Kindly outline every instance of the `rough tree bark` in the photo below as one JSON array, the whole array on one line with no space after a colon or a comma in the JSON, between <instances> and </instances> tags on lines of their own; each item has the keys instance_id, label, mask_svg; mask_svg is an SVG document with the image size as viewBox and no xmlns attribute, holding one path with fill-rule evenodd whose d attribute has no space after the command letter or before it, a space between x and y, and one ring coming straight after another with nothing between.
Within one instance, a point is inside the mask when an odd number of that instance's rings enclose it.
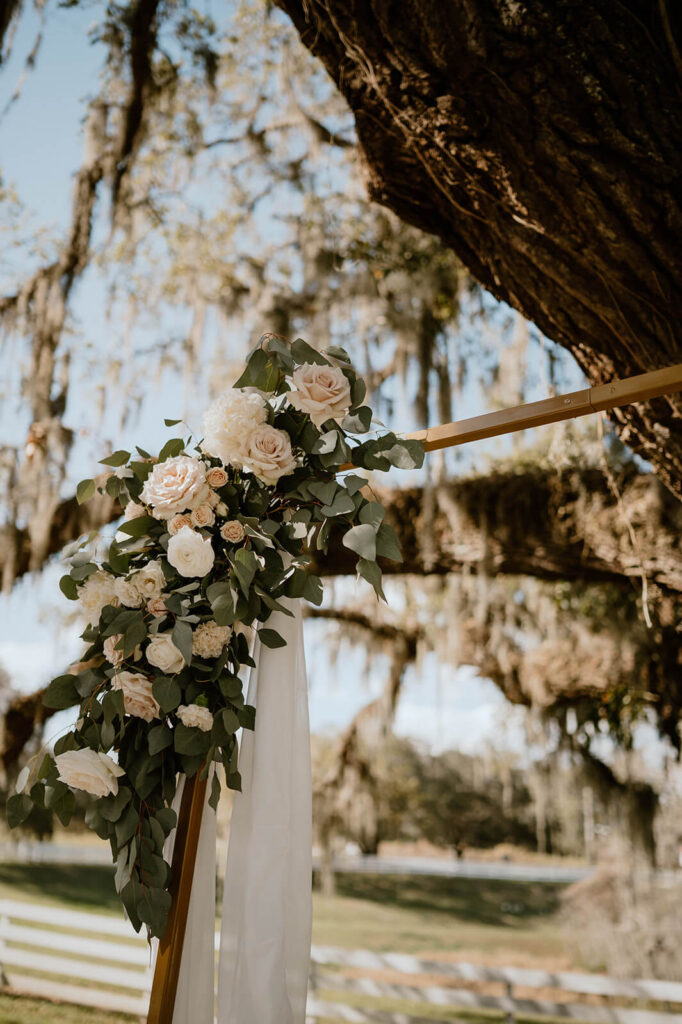
<instances>
[{"instance_id":1,"label":"rough tree bark","mask_svg":"<svg viewBox=\"0 0 682 1024\"><path fill-rule=\"evenodd\" d=\"M631 469L619 478L620 504L599 468L560 472L539 470L500 471L484 476L461 479L438 488L425 507L421 488L379 491L403 548L404 563L383 562L386 573L444 574L465 569L483 569L489 574L529 575L543 579L636 585L644 571L648 582L672 593L682 593L682 505L650 474L640 474ZM46 554L54 554L77 536L102 527L122 513L117 503L104 494L79 507L74 497L57 507ZM16 577L32 568L29 532L0 526L0 576L11 559ZM328 555L315 567L321 575L339 575L353 573L353 556L339 541L332 542Z\"/></svg>"},{"instance_id":2,"label":"rough tree bark","mask_svg":"<svg viewBox=\"0 0 682 1024\"><path fill-rule=\"evenodd\" d=\"M533 320L546 335L570 349L593 384L682 361L678 324L682 313L681 189L682 138L682 9L664 0L539 0L533 4L503 0L275 0L292 19L305 45L321 60L352 108L367 167L370 194L405 220L442 238L489 291ZM682 497L682 400L679 396L614 412L623 439L653 463L660 476L677 495Z\"/></svg>"}]
</instances>

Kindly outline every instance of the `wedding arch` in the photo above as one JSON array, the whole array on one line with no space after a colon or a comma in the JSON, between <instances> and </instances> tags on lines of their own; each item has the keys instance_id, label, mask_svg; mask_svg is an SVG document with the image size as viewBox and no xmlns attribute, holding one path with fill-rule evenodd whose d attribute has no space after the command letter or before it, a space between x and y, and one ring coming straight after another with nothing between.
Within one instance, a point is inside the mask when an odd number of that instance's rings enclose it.
<instances>
[{"instance_id":1,"label":"wedding arch","mask_svg":"<svg viewBox=\"0 0 682 1024\"><path fill-rule=\"evenodd\" d=\"M7 810L10 826L21 825L35 805L49 807L68 823L78 789L96 796L85 821L113 847L117 889L133 925L159 941L147 1024L213 1019L213 885L193 886L194 879L214 878L215 820L204 813L206 803L216 809L222 785L214 764L222 765L228 787L237 790L229 847L218 1000L228 1024L303 1024L310 943L311 803L306 683L299 598L321 602L321 581L311 572L309 552L314 548L324 557L332 531L340 532L361 576L383 597L379 558L400 559L400 548L363 471L418 468L427 452L635 403L682 391L682 364L401 437L372 430L372 410L363 404L366 389L343 348L318 349L266 334L249 356L244 373L206 412L201 441L173 437L159 453L117 451L102 460L112 473L101 486L124 506L124 520L104 555L96 555L93 536L73 547L70 572L59 583L67 598L80 600L90 622L82 637L90 644L81 673L53 679L44 699L48 707L79 707L77 725L57 742L54 753L37 755L21 773ZM98 488L92 479L78 485L79 502L88 500ZM248 697L243 694L243 668L250 669Z\"/></svg>"}]
</instances>

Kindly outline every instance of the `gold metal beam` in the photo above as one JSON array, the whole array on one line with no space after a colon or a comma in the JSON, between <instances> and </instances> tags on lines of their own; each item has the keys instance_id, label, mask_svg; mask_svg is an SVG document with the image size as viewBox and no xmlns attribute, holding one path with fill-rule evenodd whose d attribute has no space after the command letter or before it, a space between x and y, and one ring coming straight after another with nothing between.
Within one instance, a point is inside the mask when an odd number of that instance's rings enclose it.
<instances>
[{"instance_id":1,"label":"gold metal beam","mask_svg":"<svg viewBox=\"0 0 682 1024\"><path fill-rule=\"evenodd\" d=\"M409 434L408 438L422 441L426 451L433 451L582 416L682 391L682 363L673 366L567 394L438 426Z\"/></svg>"}]
</instances>

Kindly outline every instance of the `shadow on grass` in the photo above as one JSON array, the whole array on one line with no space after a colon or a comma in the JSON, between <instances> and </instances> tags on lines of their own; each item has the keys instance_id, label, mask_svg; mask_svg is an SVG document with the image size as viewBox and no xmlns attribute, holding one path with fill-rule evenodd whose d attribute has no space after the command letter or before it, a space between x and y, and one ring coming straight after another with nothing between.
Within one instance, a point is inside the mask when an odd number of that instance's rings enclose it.
<instances>
[{"instance_id":1,"label":"shadow on grass","mask_svg":"<svg viewBox=\"0 0 682 1024\"><path fill-rule=\"evenodd\" d=\"M70 904L75 909L92 909L105 912L121 913L121 903L115 891L113 868L105 866L29 864L0 864L0 895L5 898L15 898L47 899Z\"/></svg>"},{"instance_id":2,"label":"shadow on grass","mask_svg":"<svg viewBox=\"0 0 682 1024\"><path fill-rule=\"evenodd\" d=\"M527 919L550 917L557 911L563 886L545 883L417 876L338 873L337 878L337 897L356 899L419 913L437 914L473 923L513 928L522 927ZM121 914L121 905L115 890L113 869L106 866L0 864L0 896L54 901L67 904L76 909L88 909Z\"/></svg>"},{"instance_id":3,"label":"shadow on grass","mask_svg":"<svg viewBox=\"0 0 682 1024\"><path fill-rule=\"evenodd\" d=\"M550 917L558 910L560 892L565 886L546 883L491 880L485 879L444 878L436 876L414 876L355 874L340 873L336 876L338 897L353 898L413 911L442 914L474 923L507 927L522 927L525 920L532 917Z\"/></svg>"}]
</instances>

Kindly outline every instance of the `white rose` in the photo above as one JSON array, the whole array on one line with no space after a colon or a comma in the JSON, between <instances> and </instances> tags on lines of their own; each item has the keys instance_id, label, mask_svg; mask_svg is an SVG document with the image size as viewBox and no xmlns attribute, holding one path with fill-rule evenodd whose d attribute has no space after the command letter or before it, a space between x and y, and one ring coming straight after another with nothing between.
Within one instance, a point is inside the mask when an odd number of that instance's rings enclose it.
<instances>
[{"instance_id":1,"label":"white rose","mask_svg":"<svg viewBox=\"0 0 682 1024\"><path fill-rule=\"evenodd\" d=\"M220 531L222 538L229 543L239 543L244 540L245 535L245 530L242 524L239 520L228 520L222 527Z\"/></svg>"},{"instance_id":2,"label":"white rose","mask_svg":"<svg viewBox=\"0 0 682 1024\"><path fill-rule=\"evenodd\" d=\"M182 705L178 707L176 713L182 724L188 727L196 727L203 731L210 731L213 724L213 716L207 708L194 704Z\"/></svg>"},{"instance_id":3,"label":"white rose","mask_svg":"<svg viewBox=\"0 0 682 1024\"><path fill-rule=\"evenodd\" d=\"M294 370L292 378L296 390L288 392L286 396L293 407L309 414L316 427L320 428L329 419L340 421L348 413L351 403L350 383L340 367L312 364L303 364Z\"/></svg>"},{"instance_id":4,"label":"white rose","mask_svg":"<svg viewBox=\"0 0 682 1024\"><path fill-rule=\"evenodd\" d=\"M202 658L218 658L225 645L229 641L232 631L230 626L218 626L216 622L212 620L197 626L193 633L192 652Z\"/></svg>"},{"instance_id":5,"label":"white rose","mask_svg":"<svg viewBox=\"0 0 682 1024\"><path fill-rule=\"evenodd\" d=\"M249 437L244 462L244 467L253 473L257 478L270 485L275 484L280 477L290 474L296 469L298 463L293 455L289 436L286 432L269 425L265 424L256 428Z\"/></svg>"},{"instance_id":6,"label":"white rose","mask_svg":"<svg viewBox=\"0 0 682 1024\"><path fill-rule=\"evenodd\" d=\"M224 469L220 467L213 467L207 471L207 481L211 487L217 489L225 485L228 480L228 475Z\"/></svg>"},{"instance_id":7,"label":"white rose","mask_svg":"<svg viewBox=\"0 0 682 1024\"><path fill-rule=\"evenodd\" d=\"M129 608L137 608L141 606L143 602L143 598L132 580L128 580L123 577L116 577L114 585L114 591L120 603Z\"/></svg>"},{"instance_id":8,"label":"white rose","mask_svg":"<svg viewBox=\"0 0 682 1024\"><path fill-rule=\"evenodd\" d=\"M159 596L165 584L165 578L161 564L159 560L150 560L146 565L134 573L131 578L131 582L142 598L146 601Z\"/></svg>"},{"instance_id":9,"label":"white rose","mask_svg":"<svg viewBox=\"0 0 682 1024\"><path fill-rule=\"evenodd\" d=\"M147 511L144 506L131 500L126 505L124 511L124 519L128 521L147 515Z\"/></svg>"},{"instance_id":10,"label":"white rose","mask_svg":"<svg viewBox=\"0 0 682 1024\"><path fill-rule=\"evenodd\" d=\"M215 522L215 513L209 504L202 504L191 513L191 519L192 525L198 528L204 528L212 526Z\"/></svg>"},{"instance_id":11,"label":"white rose","mask_svg":"<svg viewBox=\"0 0 682 1024\"><path fill-rule=\"evenodd\" d=\"M223 463L242 468L244 463L246 440L257 427L265 423L267 419L267 405L259 394L249 394L237 389L230 389L217 398L209 407L204 415L202 425L204 437L202 447L205 452L220 459Z\"/></svg>"},{"instance_id":12,"label":"white rose","mask_svg":"<svg viewBox=\"0 0 682 1024\"><path fill-rule=\"evenodd\" d=\"M148 601L146 610L156 617L163 616L167 611L167 607L164 599L164 595L160 595Z\"/></svg>"},{"instance_id":13,"label":"white rose","mask_svg":"<svg viewBox=\"0 0 682 1024\"><path fill-rule=\"evenodd\" d=\"M192 523L191 516L186 514L176 514L168 523L168 531L171 536L173 536L179 532L183 527L191 527Z\"/></svg>"},{"instance_id":14,"label":"white rose","mask_svg":"<svg viewBox=\"0 0 682 1024\"><path fill-rule=\"evenodd\" d=\"M204 538L189 528L185 527L174 536L170 538L167 553L168 562L183 576L188 577L196 576L203 577L209 573L213 566L215 558L210 538Z\"/></svg>"},{"instance_id":15,"label":"white rose","mask_svg":"<svg viewBox=\"0 0 682 1024\"><path fill-rule=\"evenodd\" d=\"M138 717L148 722L160 717L160 706L153 696L151 680L142 674L124 671L114 675L112 682L113 689L123 691L124 711L131 716Z\"/></svg>"},{"instance_id":16,"label":"white rose","mask_svg":"<svg viewBox=\"0 0 682 1024\"><path fill-rule=\"evenodd\" d=\"M118 601L115 591L115 578L104 570L99 570L87 577L85 581L79 588L78 594L81 605L88 619L88 623L94 624L98 623L102 609L108 604L117 605Z\"/></svg>"},{"instance_id":17,"label":"white rose","mask_svg":"<svg viewBox=\"0 0 682 1024\"><path fill-rule=\"evenodd\" d=\"M67 786L87 792L98 797L118 794L118 778L126 773L111 757L103 753L98 753L88 747L83 749L67 751L55 757L59 777Z\"/></svg>"},{"instance_id":18,"label":"white rose","mask_svg":"<svg viewBox=\"0 0 682 1024\"><path fill-rule=\"evenodd\" d=\"M165 674L174 674L181 671L186 663L182 654L173 642L171 633L158 633L151 638L145 652L147 660L150 664L158 668Z\"/></svg>"},{"instance_id":19,"label":"white rose","mask_svg":"<svg viewBox=\"0 0 682 1024\"><path fill-rule=\"evenodd\" d=\"M145 482L141 494L142 501L152 507L154 516L161 519L170 519L175 515L195 508L206 501L210 490L206 477L206 469L203 462L185 455L179 455L157 464Z\"/></svg>"},{"instance_id":20,"label":"white rose","mask_svg":"<svg viewBox=\"0 0 682 1024\"><path fill-rule=\"evenodd\" d=\"M122 663L124 659L124 653L122 649L117 649L117 643L122 639L122 634L116 634L112 636L106 637L103 643L103 649L106 660L112 665L116 667Z\"/></svg>"}]
</instances>

